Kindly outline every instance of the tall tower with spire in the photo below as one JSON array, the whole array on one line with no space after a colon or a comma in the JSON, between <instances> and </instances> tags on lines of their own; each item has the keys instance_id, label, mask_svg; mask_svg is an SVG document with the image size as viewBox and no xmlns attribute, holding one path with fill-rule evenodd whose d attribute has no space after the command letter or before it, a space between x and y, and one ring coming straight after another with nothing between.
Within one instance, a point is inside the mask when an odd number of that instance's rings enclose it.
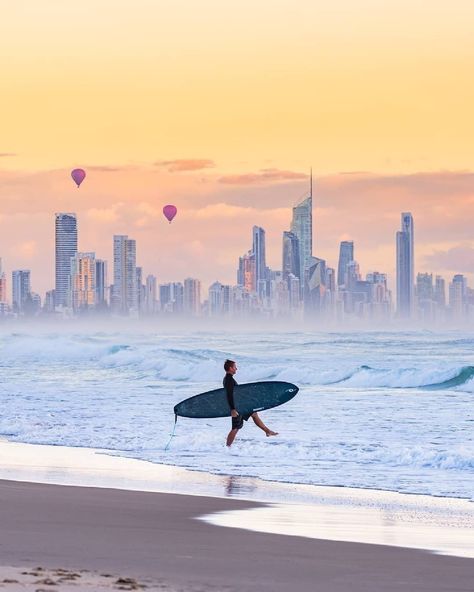
<instances>
[{"instance_id":1,"label":"tall tower with spire","mask_svg":"<svg viewBox=\"0 0 474 592\"><path fill-rule=\"evenodd\" d=\"M310 171L310 188L309 195L293 208L293 215L291 225L291 231L297 238L299 242L299 259L300 269L299 276L302 286L305 280L305 275L311 264L312 250L312 197L313 189L312 168Z\"/></svg>"}]
</instances>

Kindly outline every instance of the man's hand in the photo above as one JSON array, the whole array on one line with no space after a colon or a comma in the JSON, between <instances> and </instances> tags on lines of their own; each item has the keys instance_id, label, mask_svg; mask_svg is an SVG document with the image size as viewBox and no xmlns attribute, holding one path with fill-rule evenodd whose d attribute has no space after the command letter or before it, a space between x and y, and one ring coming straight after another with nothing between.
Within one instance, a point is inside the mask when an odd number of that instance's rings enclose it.
<instances>
[{"instance_id":1,"label":"man's hand","mask_svg":"<svg viewBox=\"0 0 474 592\"><path fill-rule=\"evenodd\" d=\"M232 409L231 412L231 416L235 418L239 416L239 414L237 410L236 409Z\"/></svg>"}]
</instances>

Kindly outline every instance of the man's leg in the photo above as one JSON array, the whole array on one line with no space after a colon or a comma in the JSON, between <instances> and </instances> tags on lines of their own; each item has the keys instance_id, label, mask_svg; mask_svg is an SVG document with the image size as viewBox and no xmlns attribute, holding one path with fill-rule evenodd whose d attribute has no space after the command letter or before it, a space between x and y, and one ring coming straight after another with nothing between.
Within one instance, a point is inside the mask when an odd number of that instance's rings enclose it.
<instances>
[{"instance_id":1,"label":"man's leg","mask_svg":"<svg viewBox=\"0 0 474 592\"><path fill-rule=\"evenodd\" d=\"M256 412L251 415L251 416L255 424L266 433L267 436L273 436L278 435L278 433L271 430L266 426L260 418L257 412Z\"/></svg>"},{"instance_id":2,"label":"man's leg","mask_svg":"<svg viewBox=\"0 0 474 592\"><path fill-rule=\"evenodd\" d=\"M239 429L232 429L229 433L227 437L227 441L226 444L229 448L231 446L237 434L238 430Z\"/></svg>"}]
</instances>

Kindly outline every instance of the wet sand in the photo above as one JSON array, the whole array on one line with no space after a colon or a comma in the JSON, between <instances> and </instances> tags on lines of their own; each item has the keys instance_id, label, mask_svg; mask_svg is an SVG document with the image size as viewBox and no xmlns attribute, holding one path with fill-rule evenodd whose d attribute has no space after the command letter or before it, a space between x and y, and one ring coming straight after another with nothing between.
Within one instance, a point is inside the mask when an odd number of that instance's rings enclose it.
<instances>
[{"instance_id":1,"label":"wet sand","mask_svg":"<svg viewBox=\"0 0 474 592\"><path fill-rule=\"evenodd\" d=\"M386 591L473 592L474 560L394 547L329 541L255 532L242 529L214 526L196 518L216 512L259 507L263 504L233 499L40 484L0 480L0 567L0 589L13 590L14 583L1 583L13 567L75 570L126 578L171 590L241 592L260 591L373 592ZM38 585L33 589L44 588L62 590L61 581L58 586ZM121 589L115 585L109 589Z\"/></svg>"}]
</instances>

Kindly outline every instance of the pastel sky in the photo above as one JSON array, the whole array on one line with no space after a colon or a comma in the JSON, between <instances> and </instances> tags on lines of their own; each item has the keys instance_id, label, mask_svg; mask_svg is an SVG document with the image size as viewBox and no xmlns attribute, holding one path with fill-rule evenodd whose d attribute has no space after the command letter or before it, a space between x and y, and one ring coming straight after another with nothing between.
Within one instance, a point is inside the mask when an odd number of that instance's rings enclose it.
<instances>
[{"instance_id":1,"label":"pastel sky","mask_svg":"<svg viewBox=\"0 0 474 592\"><path fill-rule=\"evenodd\" d=\"M310 165L315 173L315 252L335 267L339 240L353 238L363 274L375 269L393 274L395 266L394 237L403 210L415 215L417 270L447 275L461 271L474 281L474 241L471 222L474 202L473 148L474 126L474 4L467 0L385 0L334 0L330 2L298 0L198 0L18 0L3 7L0 29L0 256L8 273L15 268L31 268L33 288L41 293L54 286L54 212L71 210L79 215L79 249L90 250L111 261L112 234L121 232L137 239L138 262L161 282L199 276L206 285L216 279L233 283L238 256L249 248L253 223L266 228L270 266L281 266L281 232L289 227L292 205L306 193ZM77 165L86 168L89 175L79 191L74 187L68 172ZM171 226L163 219L161 207L175 202L180 212Z\"/></svg>"}]
</instances>

